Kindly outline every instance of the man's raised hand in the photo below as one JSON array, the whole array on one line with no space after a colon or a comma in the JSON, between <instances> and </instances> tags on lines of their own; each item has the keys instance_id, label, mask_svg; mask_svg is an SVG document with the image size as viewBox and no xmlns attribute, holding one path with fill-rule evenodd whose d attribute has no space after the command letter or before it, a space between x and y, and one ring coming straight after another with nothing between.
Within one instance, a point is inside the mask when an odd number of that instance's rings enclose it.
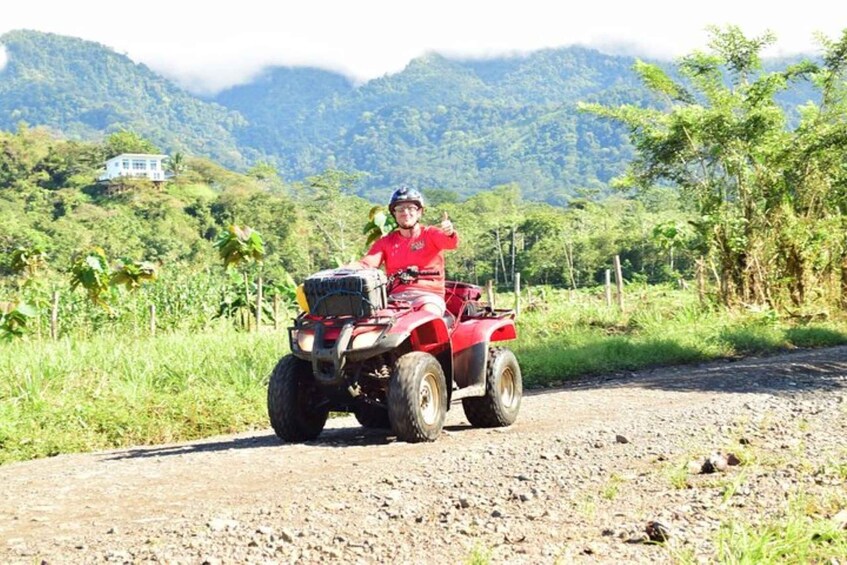
<instances>
[{"instance_id":1,"label":"man's raised hand","mask_svg":"<svg viewBox=\"0 0 847 565\"><path fill-rule=\"evenodd\" d=\"M453 225L448 216L448 214L445 210L442 214L442 217L440 227L444 234L448 236L452 236L455 232Z\"/></svg>"}]
</instances>

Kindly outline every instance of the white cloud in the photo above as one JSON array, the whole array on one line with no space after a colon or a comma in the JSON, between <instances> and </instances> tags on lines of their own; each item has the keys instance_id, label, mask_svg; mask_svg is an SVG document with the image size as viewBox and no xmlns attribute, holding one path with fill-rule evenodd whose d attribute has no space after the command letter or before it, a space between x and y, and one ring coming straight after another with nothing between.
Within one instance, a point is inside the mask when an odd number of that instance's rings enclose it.
<instances>
[{"instance_id":1,"label":"white cloud","mask_svg":"<svg viewBox=\"0 0 847 565\"><path fill-rule=\"evenodd\" d=\"M0 43L0 71L2 71L5 67L8 61L8 57L6 49L4 45Z\"/></svg>"},{"instance_id":2,"label":"white cloud","mask_svg":"<svg viewBox=\"0 0 847 565\"><path fill-rule=\"evenodd\" d=\"M391 0L313 0L309 2L273 2L246 0L198 8L191 3L168 0L147 0L138 11L125 12L106 0L80 0L60 3L53 0L28 0L0 8L0 32L22 28L59 33L101 42L196 91L212 91L250 79L266 65L311 65L338 71L360 81L399 71L413 58L432 51L463 57L479 57L528 52L536 49L580 44L618 53L629 48L646 57L673 57L706 45L706 25L737 24L749 36L772 28L779 40L775 51L783 54L814 50L813 32L819 31L835 39L847 22L847 10L825 0L805 0L801 9L790 3L739 2L735 0L712 0L706 9L685 8L676 0L595 0L577 3L560 0L428 0L416 3Z\"/></svg>"}]
</instances>

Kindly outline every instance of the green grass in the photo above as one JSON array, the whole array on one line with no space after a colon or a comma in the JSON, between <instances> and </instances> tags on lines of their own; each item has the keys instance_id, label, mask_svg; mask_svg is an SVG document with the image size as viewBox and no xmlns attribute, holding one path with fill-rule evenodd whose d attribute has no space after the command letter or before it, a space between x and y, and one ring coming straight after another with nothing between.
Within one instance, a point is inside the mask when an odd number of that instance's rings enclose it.
<instances>
[{"instance_id":1,"label":"green grass","mask_svg":"<svg viewBox=\"0 0 847 565\"><path fill-rule=\"evenodd\" d=\"M195 333L178 325L151 338L129 326L109 326L107 331L78 333L55 342L34 337L0 344L0 464L72 452L181 441L266 427L266 379L279 357L288 351L285 331L242 334L223 324ZM526 387L551 385L583 375L699 361L799 346L805 347L847 343L847 324L840 320L810 325L792 325L767 312L742 314L701 308L694 293L659 287L633 290L624 313L606 306L596 292L549 292L545 309L522 313L518 321L519 340L509 345L518 355ZM498 303L509 304L508 297Z\"/></svg>"},{"instance_id":2,"label":"green grass","mask_svg":"<svg viewBox=\"0 0 847 565\"><path fill-rule=\"evenodd\" d=\"M801 488L793 491L785 504L761 514L741 518L725 513L714 537L716 551L708 562L734 564L830 563L847 556L847 530L841 529L831 517L844 508L847 503L841 487L834 484L833 489L827 492L808 493ZM763 449L738 444L725 448L740 458L741 464L724 473L697 477L690 481L691 475L685 469L685 462L698 459L690 454L681 457L682 463L673 464L669 469L674 487L710 490L720 495L722 507L756 477L768 476L788 465L782 456L774 456L774 447ZM802 475L826 476L835 481L844 479L839 468L840 454L834 462L830 457L816 467L796 454L791 457L796 472ZM669 550L673 563L697 563L703 561L677 547ZM759 428L767 427L767 418ZM701 448L698 453L706 453L707 449Z\"/></svg>"},{"instance_id":3,"label":"green grass","mask_svg":"<svg viewBox=\"0 0 847 565\"><path fill-rule=\"evenodd\" d=\"M759 354L800 347L830 346L847 343L847 320L841 319L799 326L788 320L781 320L772 312L737 312L699 307L694 293L658 287L642 289L634 293L637 298L622 313L615 306L608 308L596 292L561 293L543 309L523 313L518 321L519 339L512 346L520 360L525 383L529 387L561 382L578 376Z\"/></svg>"},{"instance_id":4,"label":"green grass","mask_svg":"<svg viewBox=\"0 0 847 565\"><path fill-rule=\"evenodd\" d=\"M193 183L189 184L175 183L168 183L168 193L185 201L200 200L206 202L211 202L217 197L217 193L208 185L204 183Z\"/></svg>"},{"instance_id":5,"label":"green grass","mask_svg":"<svg viewBox=\"0 0 847 565\"><path fill-rule=\"evenodd\" d=\"M0 463L68 453L134 445L166 443L267 426L265 402L267 376L278 358L288 350L284 333L245 334L229 330L219 330L212 333L195 335L175 334L154 338L133 339L114 336L93 341L23 342L3 345L0 351Z\"/></svg>"},{"instance_id":6,"label":"green grass","mask_svg":"<svg viewBox=\"0 0 847 565\"><path fill-rule=\"evenodd\" d=\"M488 565L491 561L491 550L479 545L475 545L471 550L465 561L465 565Z\"/></svg>"},{"instance_id":7,"label":"green grass","mask_svg":"<svg viewBox=\"0 0 847 565\"><path fill-rule=\"evenodd\" d=\"M733 521L722 524L717 540L718 554L718 561L722 563L743 564L826 563L834 562L847 556L847 530L839 529L833 521L821 516L810 516L795 508L786 517L778 519L770 519L758 525Z\"/></svg>"},{"instance_id":8,"label":"green grass","mask_svg":"<svg viewBox=\"0 0 847 565\"><path fill-rule=\"evenodd\" d=\"M691 487L687 462L669 467L667 474L670 484L674 489L681 490L686 489Z\"/></svg>"},{"instance_id":9,"label":"green grass","mask_svg":"<svg viewBox=\"0 0 847 565\"><path fill-rule=\"evenodd\" d=\"M601 498L611 501L615 499L619 493L620 488L624 481L619 475L612 473L603 486L600 493Z\"/></svg>"}]
</instances>

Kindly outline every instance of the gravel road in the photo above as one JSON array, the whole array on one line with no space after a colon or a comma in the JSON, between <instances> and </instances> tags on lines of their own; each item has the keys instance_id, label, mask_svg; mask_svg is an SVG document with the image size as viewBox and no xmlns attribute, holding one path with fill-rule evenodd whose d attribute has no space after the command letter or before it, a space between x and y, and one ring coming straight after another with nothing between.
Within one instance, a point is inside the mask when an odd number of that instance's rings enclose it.
<instances>
[{"instance_id":1,"label":"gravel road","mask_svg":"<svg viewBox=\"0 0 847 565\"><path fill-rule=\"evenodd\" d=\"M721 521L779 519L799 492L816 501L822 518L847 521L847 347L791 352L769 357L592 377L554 388L526 391L517 423L508 429L473 429L457 404L451 408L443 437L429 444L401 444L385 432L361 429L352 417L332 419L318 441L297 445L281 445L270 430L188 443L58 457L0 467L0 562L7 563L448 563L484 557L492 563L669 562L686 555L708 563L716 558L715 534ZM664 543L648 543L650 534Z\"/></svg>"}]
</instances>

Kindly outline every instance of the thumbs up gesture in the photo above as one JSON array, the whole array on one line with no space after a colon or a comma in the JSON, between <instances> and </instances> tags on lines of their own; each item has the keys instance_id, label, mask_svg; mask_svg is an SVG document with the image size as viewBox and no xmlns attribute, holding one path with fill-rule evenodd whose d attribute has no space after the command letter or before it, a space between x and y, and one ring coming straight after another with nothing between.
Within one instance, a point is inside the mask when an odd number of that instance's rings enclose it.
<instances>
[{"instance_id":1,"label":"thumbs up gesture","mask_svg":"<svg viewBox=\"0 0 847 565\"><path fill-rule=\"evenodd\" d=\"M440 227L444 234L448 236L452 236L455 232L452 222L450 220L446 211L443 211L442 215Z\"/></svg>"}]
</instances>

